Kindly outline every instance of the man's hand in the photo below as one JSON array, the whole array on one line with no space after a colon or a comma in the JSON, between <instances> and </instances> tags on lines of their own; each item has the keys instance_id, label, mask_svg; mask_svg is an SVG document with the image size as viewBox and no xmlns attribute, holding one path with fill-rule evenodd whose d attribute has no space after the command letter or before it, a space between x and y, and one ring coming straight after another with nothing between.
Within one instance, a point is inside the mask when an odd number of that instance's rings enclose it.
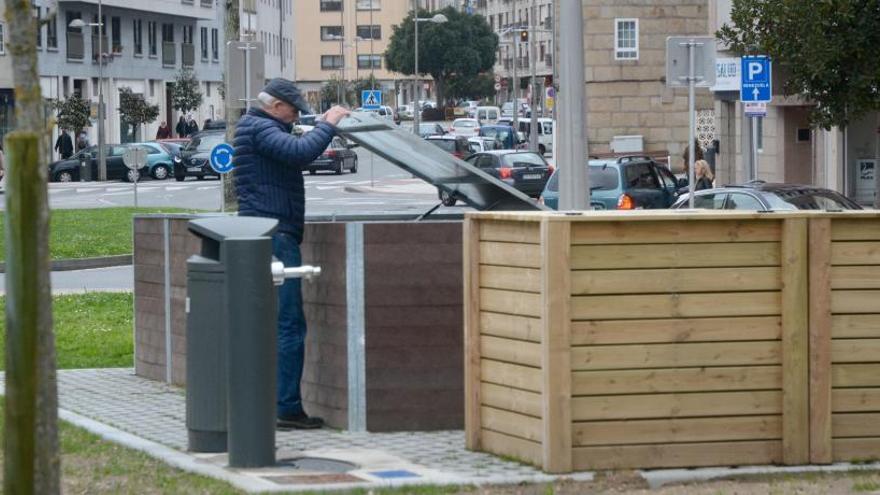
<instances>
[{"instance_id":1,"label":"man's hand","mask_svg":"<svg viewBox=\"0 0 880 495\"><path fill-rule=\"evenodd\" d=\"M335 126L345 117L352 113L347 109L341 106L334 106L322 115L322 120L323 120Z\"/></svg>"}]
</instances>

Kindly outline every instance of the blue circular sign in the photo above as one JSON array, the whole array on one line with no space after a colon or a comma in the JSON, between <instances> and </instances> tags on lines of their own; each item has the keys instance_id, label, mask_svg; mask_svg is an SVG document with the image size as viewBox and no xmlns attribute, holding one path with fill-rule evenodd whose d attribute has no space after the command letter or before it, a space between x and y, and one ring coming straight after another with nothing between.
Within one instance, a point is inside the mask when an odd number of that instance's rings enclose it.
<instances>
[{"instance_id":1,"label":"blue circular sign","mask_svg":"<svg viewBox=\"0 0 880 495\"><path fill-rule=\"evenodd\" d=\"M226 143L220 143L213 148L210 154L209 162L213 170L220 174L224 174L230 172L233 168L233 147Z\"/></svg>"}]
</instances>

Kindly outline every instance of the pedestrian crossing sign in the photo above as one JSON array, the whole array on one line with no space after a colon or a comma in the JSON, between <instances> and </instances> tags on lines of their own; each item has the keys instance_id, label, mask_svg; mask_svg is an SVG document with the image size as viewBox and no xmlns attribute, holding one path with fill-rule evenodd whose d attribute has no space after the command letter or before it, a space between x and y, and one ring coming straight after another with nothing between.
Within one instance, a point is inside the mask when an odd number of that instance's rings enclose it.
<instances>
[{"instance_id":1,"label":"pedestrian crossing sign","mask_svg":"<svg viewBox=\"0 0 880 495\"><path fill-rule=\"evenodd\" d=\"M365 110L379 110L382 104L382 98L381 91L377 90L364 90L361 97L362 103L361 107Z\"/></svg>"}]
</instances>

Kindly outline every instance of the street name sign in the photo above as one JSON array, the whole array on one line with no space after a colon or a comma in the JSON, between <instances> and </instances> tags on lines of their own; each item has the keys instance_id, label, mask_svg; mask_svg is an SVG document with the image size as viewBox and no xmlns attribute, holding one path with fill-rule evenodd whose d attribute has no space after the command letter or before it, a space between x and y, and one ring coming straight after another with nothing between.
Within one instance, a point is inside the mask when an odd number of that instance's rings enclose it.
<instances>
[{"instance_id":1,"label":"street name sign","mask_svg":"<svg viewBox=\"0 0 880 495\"><path fill-rule=\"evenodd\" d=\"M211 151L209 161L211 168L219 174L225 174L229 172L233 169L233 147L226 143L218 143Z\"/></svg>"},{"instance_id":2,"label":"street name sign","mask_svg":"<svg viewBox=\"0 0 880 495\"><path fill-rule=\"evenodd\" d=\"M382 104L382 95L380 90L363 90L361 99L362 103L362 108L365 110L379 110Z\"/></svg>"},{"instance_id":3,"label":"street name sign","mask_svg":"<svg viewBox=\"0 0 880 495\"><path fill-rule=\"evenodd\" d=\"M770 102L772 98L772 65L770 59L766 56L746 56L742 57L741 68L741 81L740 100L743 102Z\"/></svg>"}]
</instances>

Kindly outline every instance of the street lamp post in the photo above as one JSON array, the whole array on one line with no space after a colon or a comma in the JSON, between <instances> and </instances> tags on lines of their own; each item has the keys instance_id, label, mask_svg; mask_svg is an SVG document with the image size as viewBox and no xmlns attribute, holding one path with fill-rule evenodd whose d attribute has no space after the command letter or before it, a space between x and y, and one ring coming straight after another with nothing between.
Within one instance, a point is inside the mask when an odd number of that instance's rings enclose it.
<instances>
[{"instance_id":1,"label":"street lamp post","mask_svg":"<svg viewBox=\"0 0 880 495\"><path fill-rule=\"evenodd\" d=\"M418 28L419 22L430 22L439 24L449 21L443 14L437 14L430 18L419 18L417 0L413 0L414 24L414 63L415 85L415 94L413 124L413 130L414 134L419 135L420 116L421 111L420 100L421 89L420 82L418 64L418 54L419 50L418 37Z\"/></svg>"},{"instance_id":2,"label":"street lamp post","mask_svg":"<svg viewBox=\"0 0 880 495\"><path fill-rule=\"evenodd\" d=\"M103 66L104 62L103 55L103 33L102 1L98 0L98 23L87 23L79 19L75 19L68 24L71 28L98 27L98 70L99 74L98 81L98 181L106 180L106 161L104 128L105 122L105 115L103 97Z\"/></svg>"}]
</instances>

